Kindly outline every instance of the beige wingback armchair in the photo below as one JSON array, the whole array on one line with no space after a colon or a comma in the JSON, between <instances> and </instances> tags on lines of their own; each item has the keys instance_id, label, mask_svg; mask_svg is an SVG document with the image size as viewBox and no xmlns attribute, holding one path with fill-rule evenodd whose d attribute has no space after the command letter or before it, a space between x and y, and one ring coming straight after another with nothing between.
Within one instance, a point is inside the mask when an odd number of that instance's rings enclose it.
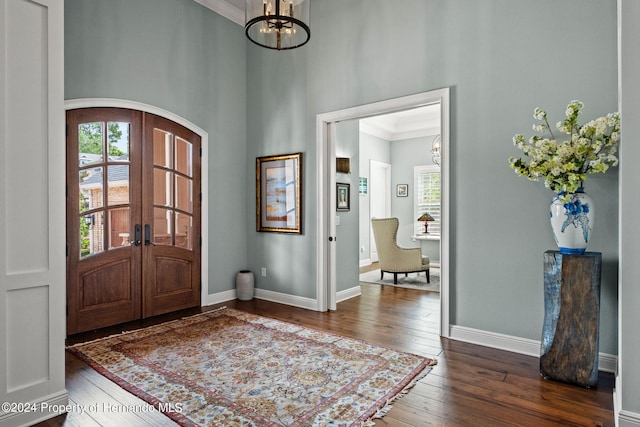
<instances>
[{"instance_id":1,"label":"beige wingback armchair","mask_svg":"<svg viewBox=\"0 0 640 427\"><path fill-rule=\"evenodd\" d=\"M398 246L396 237L399 224L398 218L372 218L371 221L378 254L382 280L385 272L394 274L394 284L397 284L398 273L403 273L406 275L413 272L426 272L427 282L430 282L429 268L430 266L430 259L426 256L422 256L420 248L402 248Z\"/></svg>"}]
</instances>

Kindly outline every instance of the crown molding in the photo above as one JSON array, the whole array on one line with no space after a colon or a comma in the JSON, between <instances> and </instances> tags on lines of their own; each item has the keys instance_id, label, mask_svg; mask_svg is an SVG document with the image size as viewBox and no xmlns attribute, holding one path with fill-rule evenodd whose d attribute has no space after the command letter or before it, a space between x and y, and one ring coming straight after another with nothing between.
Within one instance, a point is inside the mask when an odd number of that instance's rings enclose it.
<instances>
[{"instance_id":1,"label":"crown molding","mask_svg":"<svg viewBox=\"0 0 640 427\"><path fill-rule=\"evenodd\" d=\"M389 129L371 122L367 122L360 120L360 131L387 141L396 141L416 138L434 136L440 134L440 127L433 127L417 129L397 130L389 130Z\"/></svg>"},{"instance_id":2,"label":"crown molding","mask_svg":"<svg viewBox=\"0 0 640 427\"><path fill-rule=\"evenodd\" d=\"M223 0L194 0L194 1L211 10L239 25L244 27L245 16L245 12L242 10Z\"/></svg>"}]
</instances>

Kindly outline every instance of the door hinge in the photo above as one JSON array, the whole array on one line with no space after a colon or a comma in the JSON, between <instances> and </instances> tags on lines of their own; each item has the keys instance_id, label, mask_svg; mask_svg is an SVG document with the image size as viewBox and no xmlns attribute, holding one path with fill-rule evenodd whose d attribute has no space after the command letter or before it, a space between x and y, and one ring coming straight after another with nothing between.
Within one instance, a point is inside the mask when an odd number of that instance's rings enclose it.
<instances>
[{"instance_id":1,"label":"door hinge","mask_svg":"<svg viewBox=\"0 0 640 427\"><path fill-rule=\"evenodd\" d=\"M199 237L199 246L202 247L202 237Z\"/></svg>"},{"instance_id":2,"label":"door hinge","mask_svg":"<svg viewBox=\"0 0 640 427\"><path fill-rule=\"evenodd\" d=\"M68 137L68 133L69 129L68 123L66 126L65 124L65 136Z\"/></svg>"},{"instance_id":3,"label":"door hinge","mask_svg":"<svg viewBox=\"0 0 640 427\"><path fill-rule=\"evenodd\" d=\"M65 184L65 197L68 197L69 196L68 189L68 184Z\"/></svg>"},{"instance_id":4,"label":"door hinge","mask_svg":"<svg viewBox=\"0 0 640 427\"><path fill-rule=\"evenodd\" d=\"M70 256L69 255L69 247L70 246L66 245L66 257Z\"/></svg>"},{"instance_id":5,"label":"door hinge","mask_svg":"<svg viewBox=\"0 0 640 427\"><path fill-rule=\"evenodd\" d=\"M69 314L69 308L67 304L66 306L66 316L70 315Z\"/></svg>"},{"instance_id":6,"label":"door hinge","mask_svg":"<svg viewBox=\"0 0 640 427\"><path fill-rule=\"evenodd\" d=\"M202 145L199 149L199 156L202 157L203 152Z\"/></svg>"},{"instance_id":7,"label":"door hinge","mask_svg":"<svg viewBox=\"0 0 640 427\"><path fill-rule=\"evenodd\" d=\"M199 196L199 201L202 202L202 194L200 191Z\"/></svg>"}]
</instances>

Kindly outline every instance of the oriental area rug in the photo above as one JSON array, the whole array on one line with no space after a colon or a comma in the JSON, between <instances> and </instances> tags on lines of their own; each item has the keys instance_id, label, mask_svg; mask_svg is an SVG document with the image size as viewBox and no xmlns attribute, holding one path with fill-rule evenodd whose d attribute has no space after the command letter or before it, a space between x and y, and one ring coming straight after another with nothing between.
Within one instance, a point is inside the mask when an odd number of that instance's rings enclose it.
<instances>
[{"instance_id":1,"label":"oriental area rug","mask_svg":"<svg viewBox=\"0 0 640 427\"><path fill-rule=\"evenodd\" d=\"M429 372L434 360L248 313L226 308L86 343L70 346L68 350L113 382L157 408L180 425L188 426L366 426L389 411L392 400L401 396L419 379Z\"/></svg>"}]
</instances>

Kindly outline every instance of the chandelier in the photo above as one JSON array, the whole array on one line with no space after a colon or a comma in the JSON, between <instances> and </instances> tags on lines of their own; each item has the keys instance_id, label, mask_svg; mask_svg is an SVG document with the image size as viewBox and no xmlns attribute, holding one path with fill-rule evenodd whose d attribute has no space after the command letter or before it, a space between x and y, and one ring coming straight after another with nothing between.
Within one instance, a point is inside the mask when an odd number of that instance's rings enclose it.
<instances>
[{"instance_id":1,"label":"chandelier","mask_svg":"<svg viewBox=\"0 0 640 427\"><path fill-rule=\"evenodd\" d=\"M440 166L441 154L441 136L440 134L436 136L432 142L432 146L431 150L432 158L433 163L439 166Z\"/></svg>"},{"instance_id":2,"label":"chandelier","mask_svg":"<svg viewBox=\"0 0 640 427\"><path fill-rule=\"evenodd\" d=\"M309 17L309 0L246 0L246 19L245 32L250 41L265 48L281 50L293 49L302 46L310 40Z\"/></svg>"}]
</instances>

